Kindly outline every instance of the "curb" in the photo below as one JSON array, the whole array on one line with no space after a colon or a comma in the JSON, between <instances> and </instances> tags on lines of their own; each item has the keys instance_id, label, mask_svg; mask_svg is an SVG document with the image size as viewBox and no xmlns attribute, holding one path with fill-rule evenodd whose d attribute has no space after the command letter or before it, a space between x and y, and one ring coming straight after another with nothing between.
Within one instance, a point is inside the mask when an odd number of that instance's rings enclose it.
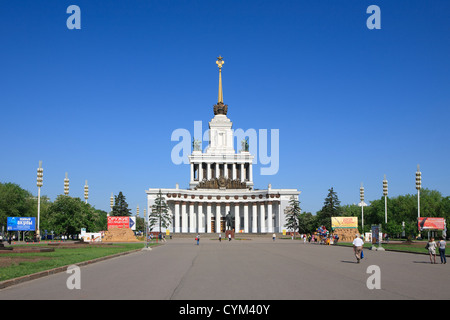
<instances>
[{"instance_id":1,"label":"curb","mask_svg":"<svg viewBox=\"0 0 450 320\"><path fill-rule=\"evenodd\" d=\"M113 258L137 252L142 251L142 249L136 249L134 250L128 251L94 259L72 264L51 269L15 278L3 281L0 282L0 290L5 288L29 281L33 280L58 273L65 272L69 266L75 265L80 267L94 263L99 262ZM153 246L156 247L158 246Z\"/></svg>"}]
</instances>

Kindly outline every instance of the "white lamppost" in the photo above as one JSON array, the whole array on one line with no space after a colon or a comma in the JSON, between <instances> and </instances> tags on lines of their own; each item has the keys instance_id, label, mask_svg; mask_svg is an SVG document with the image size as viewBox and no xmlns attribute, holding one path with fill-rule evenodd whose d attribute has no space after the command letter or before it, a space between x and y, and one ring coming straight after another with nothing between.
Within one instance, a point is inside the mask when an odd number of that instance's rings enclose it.
<instances>
[{"instance_id":1,"label":"white lamppost","mask_svg":"<svg viewBox=\"0 0 450 320\"><path fill-rule=\"evenodd\" d=\"M137 205L136 213L136 217L139 217L139 205Z\"/></svg>"},{"instance_id":2,"label":"white lamppost","mask_svg":"<svg viewBox=\"0 0 450 320\"><path fill-rule=\"evenodd\" d=\"M364 201L364 189L363 184L361 181L360 194L360 203L357 205L361 206L362 218L362 233L364 236L364 212L363 210L364 206L368 206L367 205Z\"/></svg>"},{"instance_id":3,"label":"white lamppost","mask_svg":"<svg viewBox=\"0 0 450 320\"><path fill-rule=\"evenodd\" d=\"M67 196L69 193L69 183L68 174L66 171L65 175L64 184L64 194Z\"/></svg>"},{"instance_id":4,"label":"white lamppost","mask_svg":"<svg viewBox=\"0 0 450 320\"><path fill-rule=\"evenodd\" d=\"M148 245L148 231L149 221L149 217L146 211L146 209L144 209L144 219L146 219L146 223L144 223L145 229L145 241L146 245L145 246L142 250L146 251L150 251L152 250ZM149 211L147 212L150 212L150 208Z\"/></svg>"},{"instance_id":5,"label":"white lamppost","mask_svg":"<svg viewBox=\"0 0 450 320\"><path fill-rule=\"evenodd\" d=\"M85 179L84 194L85 202L87 205L88 197L89 189L88 185L88 181L86 180Z\"/></svg>"},{"instance_id":6,"label":"white lamppost","mask_svg":"<svg viewBox=\"0 0 450 320\"><path fill-rule=\"evenodd\" d=\"M383 186L383 193L385 200L385 222L387 225L387 203L388 187L388 181L386 179L386 175L384 175Z\"/></svg>"},{"instance_id":7,"label":"white lamppost","mask_svg":"<svg viewBox=\"0 0 450 320\"><path fill-rule=\"evenodd\" d=\"M418 218L420 218L420 198L421 180L421 174L419 164L417 166L416 179L415 177L416 183L416 187L418 194Z\"/></svg>"},{"instance_id":8,"label":"white lamppost","mask_svg":"<svg viewBox=\"0 0 450 320\"><path fill-rule=\"evenodd\" d=\"M38 203L37 220L38 218L37 225L36 236L37 240L40 240L40 192L41 188L43 185L43 174L42 161L39 161L39 167L37 170L37 177L38 197Z\"/></svg>"}]
</instances>

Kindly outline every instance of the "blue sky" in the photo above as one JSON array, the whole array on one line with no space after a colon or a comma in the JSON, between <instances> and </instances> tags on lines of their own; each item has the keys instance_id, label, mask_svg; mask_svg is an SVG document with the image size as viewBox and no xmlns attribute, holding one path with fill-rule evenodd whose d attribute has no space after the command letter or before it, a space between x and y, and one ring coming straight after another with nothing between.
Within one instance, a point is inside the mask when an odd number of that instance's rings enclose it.
<instances>
[{"instance_id":1,"label":"blue sky","mask_svg":"<svg viewBox=\"0 0 450 320\"><path fill-rule=\"evenodd\" d=\"M275 1L86 1L78 0L0 1L0 107L1 113L0 182L14 182L37 195L36 172L39 160L43 160L44 182L42 192L53 200L62 193L65 171L70 175L70 195L83 198L84 180L89 180L90 202L97 208L109 211L109 195L123 191L133 211L146 206L145 189L162 187L189 187L189 165L173 165L170 152L177 142L171 141L171 133L179 127L194 131L194 121L202 121L204 130L213 116L213 106L217 100L218 70L215 61L220 54L224 57L223 78L224 101L234 128L280 129L280 166L276 175L264 176L259 174L259 164L254 167L255 188L296 188L302 191L300 199L303 210L315 213L321 208L328 189L333 186L343 204L359 203L359 183L364 182L366 202L381 198L383 174L387 175L390 197L415 192L415 174L417 163L421 166L424 187L441 191L446 196L450 195L449 139L450 69L450 2L446 0L384 1L347 0ZM66 8L73 3L81 8L81 30L68 30ZM366 8L373 3L381 8L381 30L368 30Z\"/></svg>"}]
</instances>

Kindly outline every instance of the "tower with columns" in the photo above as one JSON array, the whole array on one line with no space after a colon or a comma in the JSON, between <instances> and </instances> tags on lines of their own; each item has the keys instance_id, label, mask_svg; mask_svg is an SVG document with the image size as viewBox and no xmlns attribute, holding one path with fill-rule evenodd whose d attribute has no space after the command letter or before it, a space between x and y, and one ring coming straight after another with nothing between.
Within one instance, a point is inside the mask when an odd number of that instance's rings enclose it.
<instances>
[{"instance_id":1,"label":"tower with columns","mask_svg":"<svg viewBox=\"0 0 450 320\"><path fill-rule=\"evenodd\" d=\"M149 211L160 189L163 193L172 214L172 223L169 231L176 233L215 233L224 232L226 228L226 216L230 214L234 223L233 227L236 233L264 233L283 232L285 221L285 211L290 199L299 195L300 191L293 189L272 189L270 184L266 190L254 189L253 174L253 162L254 156L249 153L248 148L244 148L236 153L233 144L234 140L231 121L227 116L228 106L223 102L222 79L222 67L224 63L222 56L216 62L219 68L219 82L218 103L213 107L214 117L209 123L209 144L204 152L194 143L194 150L189 157L190 169L189 189L180 189L178 183L174 189L152 188L146 190Z\"/></svg>"}]
</instances>

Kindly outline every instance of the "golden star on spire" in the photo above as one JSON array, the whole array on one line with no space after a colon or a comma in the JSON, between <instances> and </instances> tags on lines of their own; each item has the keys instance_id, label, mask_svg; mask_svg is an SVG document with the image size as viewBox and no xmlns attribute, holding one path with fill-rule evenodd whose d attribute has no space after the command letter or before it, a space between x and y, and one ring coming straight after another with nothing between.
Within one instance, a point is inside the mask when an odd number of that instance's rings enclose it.
<instances>
[{"instance_id":1,"label":"golden star on spire","mask_svg":"<svg viewBox=\"0 0 450 320\"><path fill-rule=\"evenodd\" d=\"M216 62L217 66L218 64L219 69L221 69L223 64L224 64L223 58L220 56L216 59L218 59Z\"/></svg>"}]
</instances>

